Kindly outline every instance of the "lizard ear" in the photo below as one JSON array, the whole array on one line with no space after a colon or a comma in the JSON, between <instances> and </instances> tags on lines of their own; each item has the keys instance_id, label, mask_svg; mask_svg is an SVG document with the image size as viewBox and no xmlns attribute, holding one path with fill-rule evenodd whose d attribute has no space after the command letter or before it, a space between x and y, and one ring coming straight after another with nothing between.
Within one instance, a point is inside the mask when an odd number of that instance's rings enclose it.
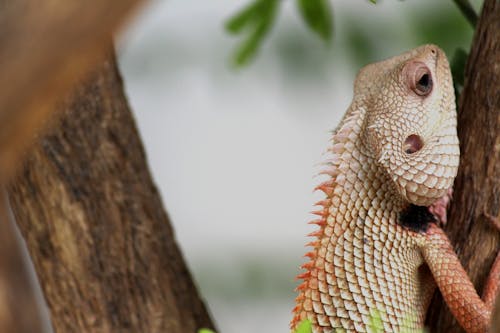
<instances>
[{"instance_id":1,"label":"lizard ear","mask_svg":"<svg viewBox=\"0 0 500 333\"><path fill-rule=\"evenodd\" d=\"M404 152L407 154L412 154L417 152L423 148L424 144L423 140L422 139L419 135L415 134L412 134L408 136L404 142L403 147Z\"/></svg>"},{"instance_id":2,"label":"lizard ear","mask_svg":"<svg viewBox=\"0 0 500 333\"><path fill-rule=\"evenodd\" d=\"M421 96L428 96L432 92L433 84L433 80L431 71L424 62L416 61L411 61L404 65L403 71L403 75L407 85L416 95Z\"/></svg>"}]
</instances>

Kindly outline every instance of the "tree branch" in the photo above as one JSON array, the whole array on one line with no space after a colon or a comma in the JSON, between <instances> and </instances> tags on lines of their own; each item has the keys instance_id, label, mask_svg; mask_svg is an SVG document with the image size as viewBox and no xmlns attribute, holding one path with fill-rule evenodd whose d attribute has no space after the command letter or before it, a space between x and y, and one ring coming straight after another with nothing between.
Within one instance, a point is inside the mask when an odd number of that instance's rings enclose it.
<instances>
[{"instance_id":1,"label":"tree branch","mask_svg":"<svg viewBox=\"0 0 500 333\"><path fill-rule=\"evenodd\" d=\"M445 228L463 264L480 295L490 268L498 252L500 241L500 235L492 226L486 215L498 216L500 209L500 119L500 67L497 62L500 57L500 2L496 0L485 0L465 70L465 84L459 100L458 113L458 131L461 155L460 167L454 185L454 193L449 215L449 220ZM440 297L434 299L427 318L430 332L462 332L455 320Z\"/></svg>"},{"instance_id":2,"label":"tree branch","mask_svg":"<svg viewBox=\"0 0 500 333\"><path fill-rule=\"evenodd\" d=\"M472 26L474 28L476 25L478 18L478 16L474 9L471 5L468 0L453 0L467 20Z\"/></svg>"}]
</instances>

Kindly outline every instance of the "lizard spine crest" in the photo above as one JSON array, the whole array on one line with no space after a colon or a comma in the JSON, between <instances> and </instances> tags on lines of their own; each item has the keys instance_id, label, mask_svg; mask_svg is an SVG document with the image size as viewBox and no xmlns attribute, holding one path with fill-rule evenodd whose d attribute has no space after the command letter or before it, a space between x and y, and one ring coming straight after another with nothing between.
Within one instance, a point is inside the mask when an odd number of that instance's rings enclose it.
<instances>
[{"instance_id":1,"label":"lizard spine crest","mask_svg":"<svg viewBox=\"0 0 500 333\"><path fill-rule=\"evenodd\" d=\"M357 139L358 134L355 129L360 117L360 110L354 110L349 114L347 114L333 134L331 141L333 145L326 151L329 155L323 163L326 167L318 173L321 175L327 175L329 179L319 184L315 189L323 192L327 198L318 202L314 205L321 208L311 213L320 217L309 222L309 224L317 225L319 229L308 234L307 237L313 237L316 239L304 245L312 247L312 251L307 252L304 256L310 259L300 267L305 271L296 277L304 281L296 287L295 291L302 291L295 299L297 305L292 311L295 315L291 322L291 328L296 327L300 321L306 319L302 310L308 310L313 306L305 296L309 287L317 288L318 280L318 274L326 274L320 271L321 262L317 263L318 258L316 252L320 249L322 240L324 242L329 238L323 237L326 228L334 227L327 222L330 215L329 209L332 205L332 197L335 189L345 185L345 174L348 168L346 160L350 158L343 153L349 153L353 151L353 141Z\"/></svg>"}]
</instances>

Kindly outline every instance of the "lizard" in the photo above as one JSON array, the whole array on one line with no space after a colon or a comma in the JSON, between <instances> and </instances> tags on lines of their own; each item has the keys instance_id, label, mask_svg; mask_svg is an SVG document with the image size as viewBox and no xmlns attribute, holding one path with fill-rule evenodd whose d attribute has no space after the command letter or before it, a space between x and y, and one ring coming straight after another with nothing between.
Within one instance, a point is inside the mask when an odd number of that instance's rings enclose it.
<instances>
[{"instance_id":1,"label":"lizard","mask_svg":"<svg viewBox=\"0 0 500 333\"><path fill-rule=\"evenodd\" d=\"M305 271L297 277L303 281L297 288L298 293L291 323L292 331L304 318L311 321L314 332L377 332L372 319L378 314L384 332L418 332L423 328L427 309L437 285L454 316L468 333L488 331L491 313L500 280L500 256L493 265L481 300L455 253L453 247L438 222L446 217L446 206L458 167L460 156L454 91L449 64L444 53L439 47L430 44L421 46L397 56L363 67L356 76L352 103L334 131L325 170L319 173L327 175L328 179L316 188L325 193L326 198L317 203L320 209L312 213L320 216L310 223L320 226L318 230L310 234L315 240L307 244L313 248L306 255L310 260L301 266Z\"/></svg>"}]
</instances>

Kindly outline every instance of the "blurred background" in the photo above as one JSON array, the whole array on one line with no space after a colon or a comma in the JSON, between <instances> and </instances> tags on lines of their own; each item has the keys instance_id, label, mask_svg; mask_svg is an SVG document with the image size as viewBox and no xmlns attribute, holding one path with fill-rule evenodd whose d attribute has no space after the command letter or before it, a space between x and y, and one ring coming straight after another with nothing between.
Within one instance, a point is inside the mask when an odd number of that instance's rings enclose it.
<instances>
[{"instance_id":1,"label":"blurred background","mask_svg":"<svg viewBox=\"0 0 500 333\"><path fill-rule=\"evenodd\" d=\"M306 250L303 245L309 241L305 235L315 229L305 223L313 218L308 212L313 209L313 203L324 197L311 191L321 180L315 177L331 134L350 102L355 74L363 65L395 55L425 43L434 43L442 47L450 58L460 46L467 52L474 32L451 0L443 1L428 0L380 1L375 5L366 0L332 1L334 32L328 46L306 28L297 11L295 1L282 1L276 22L254 61L244 68L231 66L231 54L240 40L227 34L223 27L226 20L247 4L249 0L213 0L209 1L160 0L148 2L119 37L117 48L126 91L145 145L151 169L175 229L178 241L201 292L207 303L220 332L287 332L295 297L296 276ZM472 1L477 11L481 3Z\"/></svg>"}]
</instances>

